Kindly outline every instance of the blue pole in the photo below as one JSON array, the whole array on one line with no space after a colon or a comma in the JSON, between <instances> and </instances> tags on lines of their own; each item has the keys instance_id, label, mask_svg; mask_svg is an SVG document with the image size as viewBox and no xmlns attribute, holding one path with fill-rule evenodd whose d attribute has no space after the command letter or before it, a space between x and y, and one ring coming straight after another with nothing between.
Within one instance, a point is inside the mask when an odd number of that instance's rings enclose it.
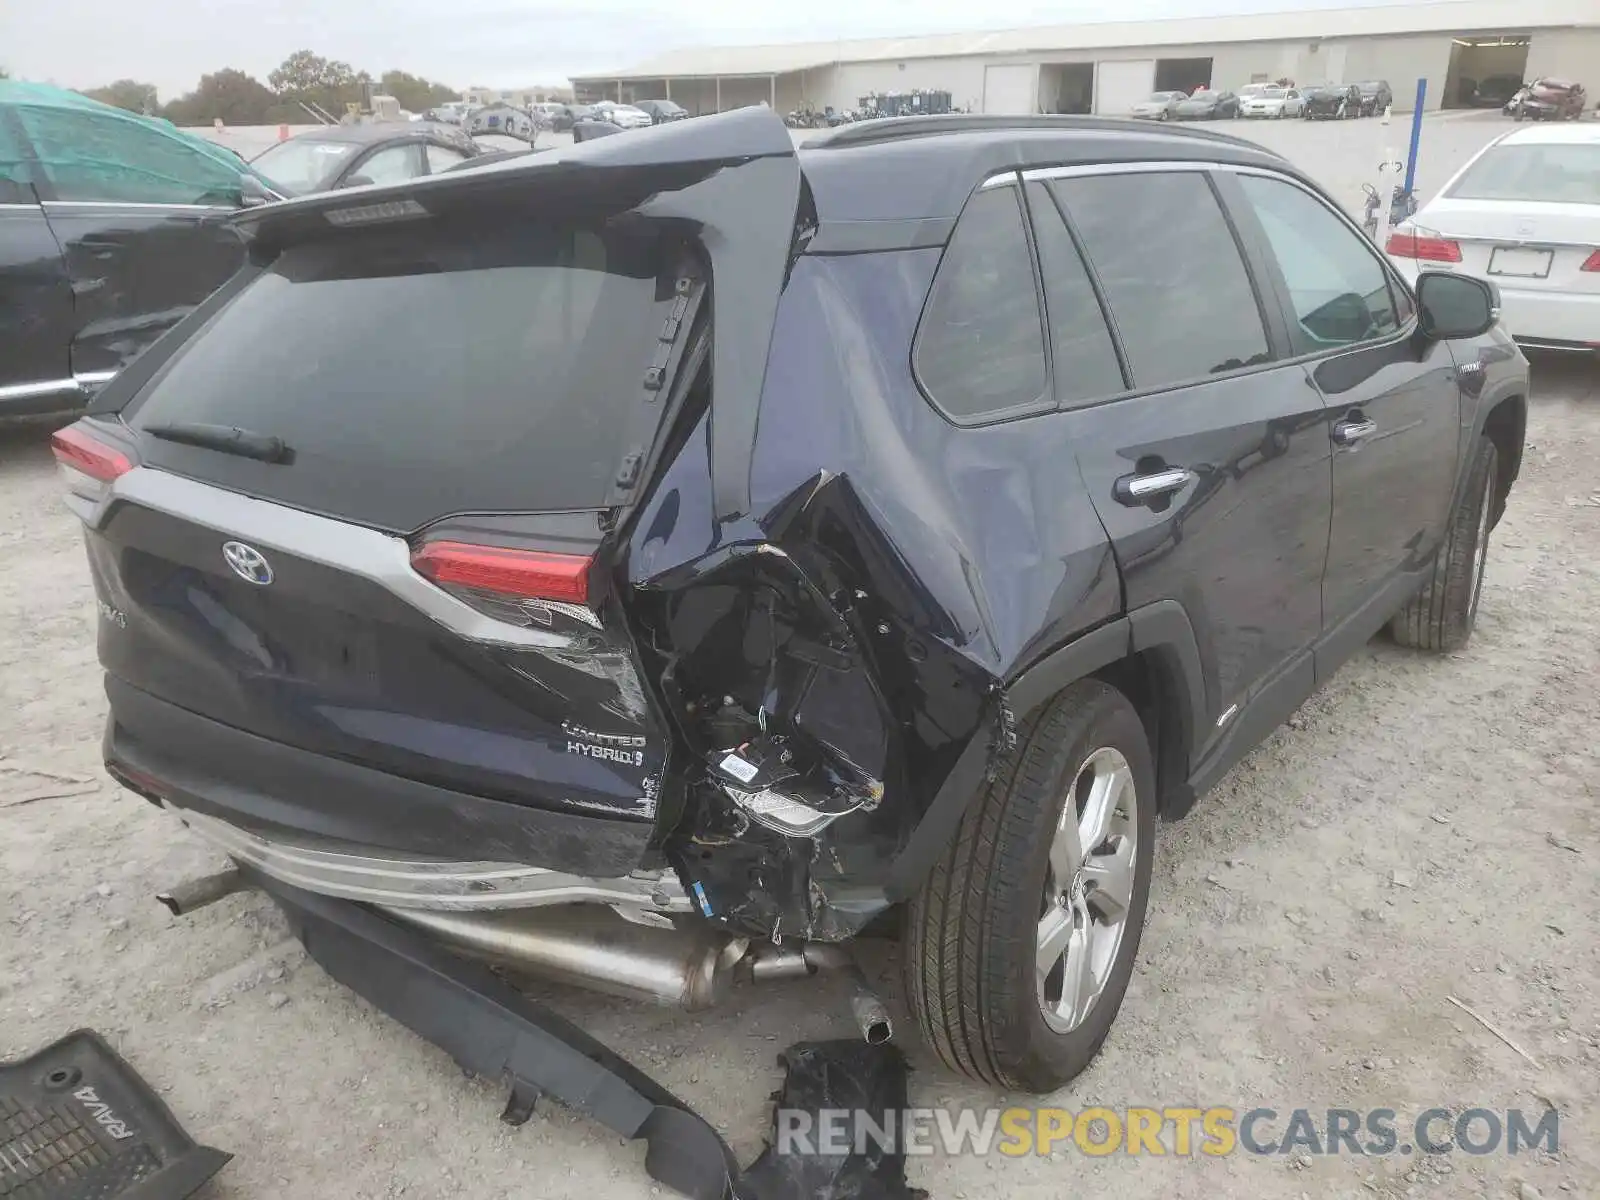
<instances>
[{"instance_id":1,"label":"blue pole","mask_svg":"<svg viewBox=\"0 0 1600 1200\"><path fill-rule=\"evenodd\" d=\"M1427 89L1427 78L1419 78L1417 82L1416 95L1403 191L1406 196L1410 196L1413 191Z\"/></svg>"}]
</instances>

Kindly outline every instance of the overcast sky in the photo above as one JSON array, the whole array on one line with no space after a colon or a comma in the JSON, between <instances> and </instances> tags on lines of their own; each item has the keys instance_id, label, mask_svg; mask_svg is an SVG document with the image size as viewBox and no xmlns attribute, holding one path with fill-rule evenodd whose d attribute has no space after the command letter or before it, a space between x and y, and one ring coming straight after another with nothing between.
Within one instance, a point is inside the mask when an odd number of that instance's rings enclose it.
<instances>
[{"instance_id":1,"label":"overcast sky","mask_svg":"<svg viewBox=\"0 0 1600 1200\"><path fill-rule=\"evenodd\" d=\"M856 0L578 0L354 0L0 0L0 64L19 77L85 88L126 76L155 83L164 101L193 88L200 74L231 66L262 78L295 49L307 48L374 73L395 67L461 87L479 84L504 87L562 82L572 75L623 67L678 46L903 35L1082 21L1214 15L1332 6L1326 0L1126 0L1118 7L1086 0L1021 0L1003 7L958 0L905 0L873 6Z\"/></svg>"}]
</instances>

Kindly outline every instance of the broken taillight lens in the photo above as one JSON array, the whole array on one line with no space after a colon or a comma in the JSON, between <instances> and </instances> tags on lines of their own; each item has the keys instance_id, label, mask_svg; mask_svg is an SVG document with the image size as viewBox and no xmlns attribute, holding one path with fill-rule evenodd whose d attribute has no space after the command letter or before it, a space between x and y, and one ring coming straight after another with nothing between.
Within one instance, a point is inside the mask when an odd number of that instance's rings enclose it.
<instances>
[{"instance_id":1,"label":"broken taillight lens","mask_svg":"<svg viewBox=\"0 0 1600 1200\"><path fill-rule=\"evenodd\" d=\"M1424 261L1458 263L1462 262L1462 253L1458 242L1446 238L1410 231L1398 231L1390 234L1385 249L1389 255Z\"/></svg>"},{"instance_id":2,"label":"broken taillight lens","mask_svg":"<svg viewBox=\"0 0 1600 1200\"><path fill-rule=\"evenodd\" d=\"M425 544L413 552L410 563L417 572L434 583L453 592L461 590L511 601L540 601L583 606L589 602L589 576L594 560L589 556L506 548L451 541L438 541Z\"/></svg>"},{"instance_id":3,"label":"broken taillight lens","mask_svg":"<svg viewBox=\"0 0 1600 1200\"><path fill-rule=\"evenodd\" d=\"M126 453L95 437L79 425L71 425L52 434L51 447L63 480L73 494L92 501L99 501L115 479L133 469L134 462Z\"/></svg>"}]
</instances>

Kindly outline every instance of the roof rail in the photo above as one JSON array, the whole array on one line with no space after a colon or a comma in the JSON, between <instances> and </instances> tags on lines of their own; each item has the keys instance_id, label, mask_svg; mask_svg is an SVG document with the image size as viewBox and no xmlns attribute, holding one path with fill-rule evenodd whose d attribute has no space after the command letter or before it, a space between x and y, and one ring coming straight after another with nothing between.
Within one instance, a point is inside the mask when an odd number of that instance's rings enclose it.
<instances>
[{"instance_id":1,"label":"roof rail","mask_svg":"<svg viewBox=\"0 0 1600 1200\"><path fill-rule=\"evenodd\" d=\"M1209 129L1186 127L1181 132L1171 125L1130 118L1066 115L953 114L879 118L837 127L818 137L800 143L803 149L834 148L876 144L916 137L958 133L1043 131L1062 132L1091 132L1102 131L1152 133L1203 138L1270 154L1274 153L1252 141Z\"/></svg>"}]
</instances>

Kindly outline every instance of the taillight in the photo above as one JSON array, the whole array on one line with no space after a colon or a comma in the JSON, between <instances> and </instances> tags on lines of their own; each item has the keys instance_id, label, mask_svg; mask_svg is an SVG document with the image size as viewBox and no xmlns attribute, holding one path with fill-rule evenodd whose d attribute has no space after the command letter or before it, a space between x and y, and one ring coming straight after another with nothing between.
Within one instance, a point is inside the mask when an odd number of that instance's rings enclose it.
<instances>
[{"instance_id":1,"label":"taillight","mask_svg":"<svg viewBox=\"0 0 1600 1200\"><path fill-rule=\"evenodd\" d=\"M411 556L412 567L421 575L447 590L465 589L499 598L587 605L589 593L588 581L593 559L587 556L486 546L450 541L435 541L418 548Z\"/></svg>"},{"instance_id":2,"label":"taillight","mask_svg":"<svg viewBox=\"0 0 1600 1200\"><path fill-rule=\"evenodd\" d=\"M1459 263L1463 260L1459 243L1441 237L1409 231L1398 231L1390 234L1385 249L1388 254L1399 257L1426 261Z\"/></svg>"},{"instance_id":3,"label":"taillight","mask_svg":"<svg viewBox=\"0 0 1600 1200\"><path fill-rule=\"evenodd\" d=\"M134 463L127 454L91 435L79 425L71 425L54 433L51 440L52 451L63 479L72 493L90 500L98 500L103 497L108 485L117 478L133 469Z\"/></svg>"},{"instance_id":4,"label":"taillight","mask_svg":"<svg viewBox=\"0 0 1600 1200\"><path fill-rule=\"evenodd\" d=\"M1596 249L1588 257L1581 266L1580 270L1587 272L1600 272L1600 249Z\"/></svg>"}]
</instances>

